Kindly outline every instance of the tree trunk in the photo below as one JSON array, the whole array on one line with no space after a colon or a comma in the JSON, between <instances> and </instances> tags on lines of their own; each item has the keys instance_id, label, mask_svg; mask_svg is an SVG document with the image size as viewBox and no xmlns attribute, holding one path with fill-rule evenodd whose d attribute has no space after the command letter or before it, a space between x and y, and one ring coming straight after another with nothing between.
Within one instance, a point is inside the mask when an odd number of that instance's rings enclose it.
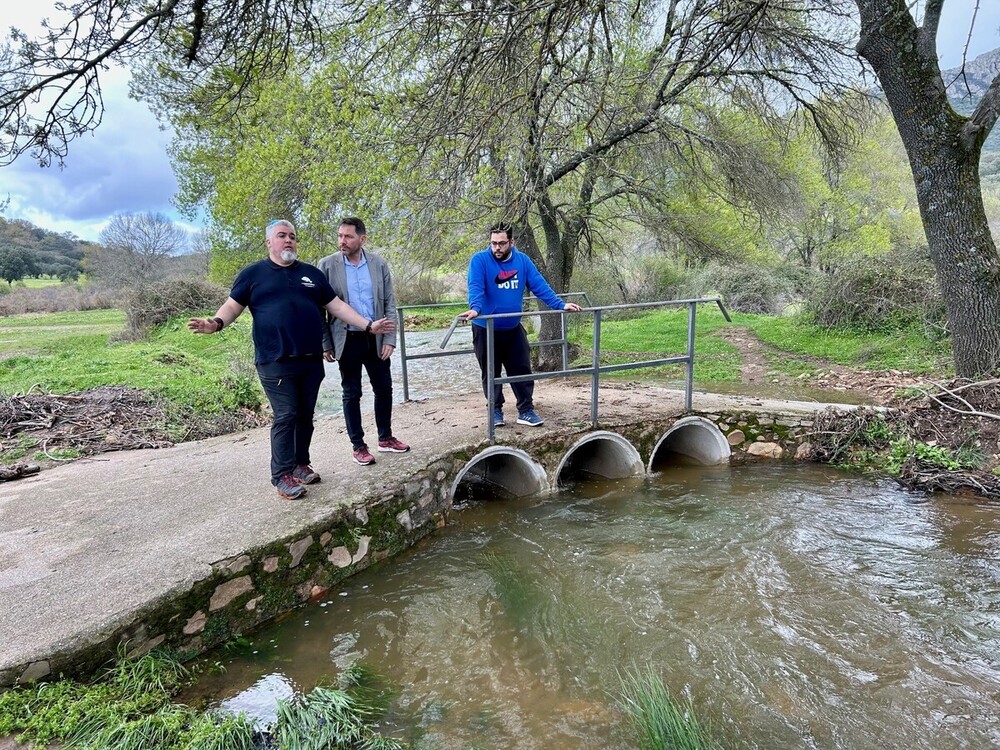
<instances>
[{"instance_id":1,"label":"tree trunk","mask_svg":"<svg viewBox=\"0 0 1000 750\"><path fill-rule=\"evenodd\" d=\"M545 239L545 267L540 269L553 290L560 295L567 291L572 272L578 234L570 227L560 227L559 218L546 197L539 201L540 211ZM539 347L536 365L536 370L550 372L562 369L562 347L555 344ZM549 341L561 338L562 330L560 316L554 315L541 316L541 323L539 335L540 340Z\"/></svg>"},{"instance_id":2,"label":"tree trunk","mask_svg":"<svg viewBox=\"0 0 1000 750\"><path fill-rule=\"evenodd\" d=\"M924 18L925 28L917 28L903 0L857 0L862 22L858 52L870 62L877 75L905 146L914 178L922 221L947 311L956 372L960 377L976 378L990 375L1000 370L1000 262L984 210L978 170L981 147L995 119L960 116L950 107L938 65L935 43L938 16Z\"/></svg>"},{"instance_id":3,"label":"tree trunk","mask_svg":"<svg viewBox=\"0 0 1000 750\"><path fill-rule=\"evenodd\" d=\"M1000 264L985 214L979 178L979 154L955 153L953 149L943 147L921 155L921 169L925 179L917 179L917 192L925 231L947 312L956 372L961 377L976 378L993 374L1000 370Z\"/></svg>"}]
</instances>

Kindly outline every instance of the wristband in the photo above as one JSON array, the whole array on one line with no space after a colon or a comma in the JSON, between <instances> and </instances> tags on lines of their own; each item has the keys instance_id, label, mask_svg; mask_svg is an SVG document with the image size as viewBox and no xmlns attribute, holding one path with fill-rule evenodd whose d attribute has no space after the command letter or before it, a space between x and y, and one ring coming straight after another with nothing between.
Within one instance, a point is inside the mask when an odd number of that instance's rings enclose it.
<instances>
[{"instance_id":1,"label":"wristband","mask_svg":"<svg viewBox=\"0 0 1000 750\"><path fill-rule=\"evenodd\" d=\"M373 321L369 320L369 321L365 329L365 333L371 333L373 324Z\"/></svg>"},{"instance_id":2,"label":"wristband","mask_svg":"<svg viewBox=\"0 0 1000 750\"><path fill-rule=\"evenodd\" d=\"M215 317L211 319L216 323L218 327L215 332L220 332L224 327L224 321L219 317Z\"/></svg>"}]
</instances>

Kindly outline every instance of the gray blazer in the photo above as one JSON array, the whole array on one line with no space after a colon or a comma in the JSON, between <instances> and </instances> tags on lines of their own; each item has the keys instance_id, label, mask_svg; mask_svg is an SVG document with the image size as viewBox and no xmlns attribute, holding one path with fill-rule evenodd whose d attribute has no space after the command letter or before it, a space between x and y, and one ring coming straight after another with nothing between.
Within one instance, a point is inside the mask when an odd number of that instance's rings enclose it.
<instances>
[{"instance_id":1,"label":"gray blazer","mask_svg":"<svg viewBox=\"0 0 1000 750\"><path fill-rule=\"evenodd\" d=\"M396 304L390 270L387 263L380 255L363 251L371 277L374 300L375 319L386 317L396 322ZM342 252L337 252L320 260L316 265L326 276L338 297L350 304L344 267L344 258ZM338 318L327 314L327 325L324 330L323 343L324 351L333 349L335 358L339 359L343 352L348 326ZM396 345L396 331L389 333L376 335L377 350L381 351L383 344Z\"/></svg>"}]
</instances>

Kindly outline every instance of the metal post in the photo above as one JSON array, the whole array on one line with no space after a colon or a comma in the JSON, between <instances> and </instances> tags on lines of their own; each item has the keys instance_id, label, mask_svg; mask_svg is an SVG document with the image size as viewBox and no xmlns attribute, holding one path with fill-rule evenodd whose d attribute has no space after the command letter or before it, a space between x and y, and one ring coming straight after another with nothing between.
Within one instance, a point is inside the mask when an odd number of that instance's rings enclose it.
<instances>
[{"instance_id":1,"label":"metal post","mask_svg":"<svg viewBox=\"0 0 1000 750\"><path fill-rule=\"evenodd\" d=\"M592 368L591 417L592 427L596 429L598 425L598 400L600 353L601 315L601 310L597 308L594 312L594 325L592 359Z\"/></svg>"},{"instance_id":2,"label":"metal post","mask_svg":"<svg viewBox=\"0 0 1000 750\"><path fill-rule=\"evenodd\" d=\"M405 341L404 320L404 311L397 307L397 337L401 363L402 375L403 401L408 403L409 399L407 361Z\"/></svg>"},{"instance_id":3,"label":"metal post","mask_svg":"<svg viewBox=\"0 0 1000 750\"><path fill-rule=\"evenodd\" d=\"M567 313L564 311L560 314L562 346L562 370L569 370L569 351Z\"/></svg>"},{"instance_id":4,"label":"metal post","mask_svg":"<svg viewBox=\"0 0 1000 750\"><path fill-rule=\"evenodd\" d=\"M487 415L488 433L488 438L490 442L494 442L495 432L495 427L493 417L495 408L494 379L495 381L494 370L495 353L494 346L494 321L491 317L487 322L486 332L487 336L487 379L486 377L488 413Z\"/></svg>"},{"instance_id":5,"label":"metal post","mask_svg":"<svg viewBox=\"0 0 1000 750\"><path fill-rule=\"evenodd\" d=\"M685 408L686 412L692 412L693 372L694 362L696 302L689 302L688 309L687 356L688 357L685 390Z\"/></svg>"}]
</instances>

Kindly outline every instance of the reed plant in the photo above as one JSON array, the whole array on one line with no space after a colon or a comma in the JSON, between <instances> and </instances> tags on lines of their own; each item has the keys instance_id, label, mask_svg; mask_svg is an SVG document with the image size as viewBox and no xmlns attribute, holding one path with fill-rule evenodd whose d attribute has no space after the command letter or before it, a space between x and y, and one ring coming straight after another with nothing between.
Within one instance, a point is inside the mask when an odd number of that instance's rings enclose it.
<instances>
[{"instance_id":1,"label":"reed plant","mask_svg":"<svg viewBox=\"0 0 1000 750\"><path fill-rule=\"evenodd\" d=\"M288 701L278 701L277 723L274 735L281 750L402 750L403 744L396 740L382 736L376 732L371 723L374 716L373 710L344 690L317 686L307 695Z\"/></svg>"},{"instance_id":2,"label":"reed plant","mask_svg":"<svg viewBox=\"0 0 1000 750\"><path fill-rule=\"evenodd\" d=\"M531 632L538 624L539 617L546 605L547 599L544 591L536 577L523 566L519 566L510 556L489 550L483 553L484 567L493 583L494 592L507 614L518 628L524 632Z\"/></svg>"},{"instance_id":3,"label":"reed plant","mask_svg":"<svg viewBox=\"0 0 1000 750\"><path fill-rule=\"evenodd\" d=\"M690 699L679 701L673 697L662 679L650 667L643 670L634 669L620 676L622 697L621 702L634 730L640 750L722 750L723 746L712 735L709 727L701 723L697 717Z\"/></svg>"}]
</instances>

